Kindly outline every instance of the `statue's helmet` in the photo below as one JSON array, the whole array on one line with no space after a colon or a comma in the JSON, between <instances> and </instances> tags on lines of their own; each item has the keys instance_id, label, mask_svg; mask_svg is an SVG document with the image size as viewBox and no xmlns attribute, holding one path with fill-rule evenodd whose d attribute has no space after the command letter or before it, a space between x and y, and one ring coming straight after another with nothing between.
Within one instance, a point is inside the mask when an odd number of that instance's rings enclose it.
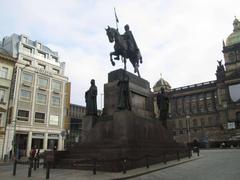
<instances>
[{"instance_id":1,"label":"statue's helmet","mask_svg":"<svg viewBox=\"0 0 240 180\"><path fill-rule=\"evenodd\" d=\"M130 29L128 24L127 23L124 27L125 31L128 31Z\"/></svg>"}]
</instances>

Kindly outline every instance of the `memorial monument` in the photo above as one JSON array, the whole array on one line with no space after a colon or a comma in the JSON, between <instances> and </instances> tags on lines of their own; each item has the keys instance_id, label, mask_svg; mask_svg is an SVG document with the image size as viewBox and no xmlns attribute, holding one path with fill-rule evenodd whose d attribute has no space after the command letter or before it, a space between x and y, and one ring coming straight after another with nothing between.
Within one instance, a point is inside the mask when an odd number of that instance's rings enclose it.
<instances>
[{"instance_id":1,"label":"memorial monument","mask_svg":"<svg viewBox=\"0 0 240 180\"><path fill-rule=\"evenodd\" d=\"M161 121L155 118L153 104L153 95L148 81L140 77L139 68L139 62L142 63L142 56L130 29L128 24L125 27L126 32L121 36L117 29L109 27L106 30L110 42L115 41L114 50L116 51L110 53L110 60L114 66L116 60L123 59L124 65L124 69L118 69L108 73L108 81L104 86L104 108L101 116L97 116L96 111L96 102L97 88L93 79L90 88L85 94L87 112L83 124L83 142L77 144L63 152L57 152L55 166L63 168L78 168L76 169L88 168L81 165L81 163L88 161L98 165L97 170L114 171L122 171L123 167L130 169L145 166L148 164L152 164L187 156L189 152L187 148L183 145L177 144L166 128L168 105L168 100L164 94L164 90L159 96L159 105L161 117ZM134 71L138 76L126 71L126 62L128 58L134 67ZM115 56L114 60L112 56Z\"/></svg>"}]
</instances>

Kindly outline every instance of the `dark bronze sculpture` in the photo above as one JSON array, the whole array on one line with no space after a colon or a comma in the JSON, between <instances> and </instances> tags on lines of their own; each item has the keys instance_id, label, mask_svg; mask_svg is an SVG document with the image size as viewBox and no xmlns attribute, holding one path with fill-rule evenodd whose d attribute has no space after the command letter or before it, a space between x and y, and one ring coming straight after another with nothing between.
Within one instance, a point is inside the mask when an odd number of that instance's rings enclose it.
<instances>
[{"instance_id":1,"label":"dark bronze sculpture","mask_svg":"<svg viewBox=\"0 0 240 180\"><path fill-rule=\"evenodd\" d=\"M169 98L166 96L164 88L161 88L161 93L158 93L157 98L157 105L160 112L160 116L159 117L160 121L162 121L162 125L166 128L167 128L167 121L169 109Z\"/></svg>"},{"instance_id":2,"label":"dark bronze sculpture","mask_svg":"<svg viewBox=\"0 0 240 180\"><path fill-rule=\"evenodd\" d=\"M86 109L86 115L90 115L97 116L97 98L96 100L97 94L97 86L95 85L95 81L93 78L91 81L91 86L88 91L85 92Z\"/></svg>"},{"instance_id":3,"label":"dark bronze sculpture","mask_svg":"<svg viewBox=\"0 0 240 180\"><path fill-rule=\"evenodd\" d=\"M126 59L129 59L132 64L134 68L134 72L137 73L140 78L139 68L138 70L139 64L139 60L141 64L142 62L142 57L139 49L136 43L132 33L129 28L129 25L125 25L125 32L122 36L118 31L118 29L115 29L108 26L108 27L106 30L109 41L111 43L115 42L114 46L114 50L116 51L110 53L110 60L113 66L115 65L115 61L114 63L112 56L117 56L113 59L115 60L119 60L121 55L124 63L124 68L126 71Z\"/></svg>"},{"instance_id":4,"label":"dark bronze sculpture","mask_svg":"<svg viewBox=\"0 0 240 180\"><path fill-rule=\"evenodd\" d=\"M119 94L118 105L118 109L122 110L127 109L127 110L131 110L130 100L129 93L129 78L124 72L122 79L121 77L121 81L120 79L118 83L119 89Z\"/></svg>"}]
</instances>

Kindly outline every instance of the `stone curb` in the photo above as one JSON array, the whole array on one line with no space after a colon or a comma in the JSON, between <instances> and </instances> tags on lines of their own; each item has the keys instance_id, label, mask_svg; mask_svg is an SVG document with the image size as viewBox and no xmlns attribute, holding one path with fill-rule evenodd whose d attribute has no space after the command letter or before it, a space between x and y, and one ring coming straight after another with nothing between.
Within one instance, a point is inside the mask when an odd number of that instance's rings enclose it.
<instances>
[{"instance_id":1,"label":"stone curb","mask_svg":"<svg viewBox=\"0 0 240 180\"><path fill-rule=\"evenodd\" d=\"M127 176L127 175L124 177L114 178L111 180L123 180L133 178L147 174L161 170L169 168L182 164L197 160L198 160L203 157L200 156L198 157L197 157L193 159L186 160L182 162L178 162L174 164L164 166L164 167L157 168L149 171L137 173L137 174Z\"/></svg>"}]
</instances>

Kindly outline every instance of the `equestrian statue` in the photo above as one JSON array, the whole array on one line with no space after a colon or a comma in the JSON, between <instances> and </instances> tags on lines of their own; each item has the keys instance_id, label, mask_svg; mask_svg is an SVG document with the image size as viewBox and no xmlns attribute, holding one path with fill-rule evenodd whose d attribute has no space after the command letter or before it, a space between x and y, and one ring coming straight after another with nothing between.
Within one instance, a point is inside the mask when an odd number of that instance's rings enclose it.
<instances>
[{"instance_id":1,"label":"equestrian statue","mask_svg":"<svg viewBox=\"0 0 240 180\"><path fill-rule=\"evenodd\" d=\"M105 29L110 43L111 43L115 42L114 47L114 52L111 52L110 55L110 60L113 66L115 65L114 59L115 60L120 60L120 56L124 64L124 70L126 70L126 60L129 59L134 68L134 73L137 73L140 78L140 73L138 68L139 66L139 62L142 63L142 57L139 49L137 45L133 35L131 31L130 30L128 23L124 28L125 29L125 33L121 35L118 30L118 28L116 29L108 26L108 27L109 28ZM113 60L113 56L115 56L114 58Z\"/></svg>"}]
</instances>

